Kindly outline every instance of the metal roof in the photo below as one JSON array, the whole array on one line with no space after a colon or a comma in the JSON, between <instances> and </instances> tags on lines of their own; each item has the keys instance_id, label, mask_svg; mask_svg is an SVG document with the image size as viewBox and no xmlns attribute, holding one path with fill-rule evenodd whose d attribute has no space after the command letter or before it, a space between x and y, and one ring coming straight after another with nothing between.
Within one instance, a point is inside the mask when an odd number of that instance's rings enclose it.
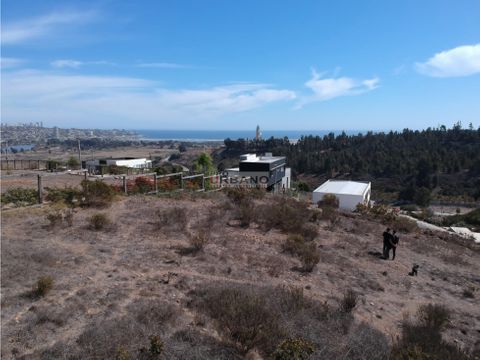
<instances>
[{"instance_id":1,"label":"metal roof","mask_svg":"<svg viewBox=\"0 0 480 360\"><path fill-rule=\"evenodd\" d=\"M313 191L316 192L325 193L340 194L359 195L363 195L368 188L370 187L370 183L368 182L342 181L344 180L329 180Z\"/></svg>"}]
</instances>

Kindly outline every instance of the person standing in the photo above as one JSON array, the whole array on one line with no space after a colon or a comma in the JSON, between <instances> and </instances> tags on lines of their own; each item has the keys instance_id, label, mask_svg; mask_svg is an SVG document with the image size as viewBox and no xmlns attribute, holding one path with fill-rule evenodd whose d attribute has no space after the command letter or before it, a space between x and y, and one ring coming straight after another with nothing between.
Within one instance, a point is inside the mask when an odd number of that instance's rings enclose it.
<instances>
[{"instance_id":1,"label":"person standing","mask_svg":"<svg viewBox=\"0 0 480 360\"><path fill-rule=\"evenodd\" d=\"M396 235L396 231L394 229L391 240L392 256L392 262L395 258L396 254L396 249L398 245L399 241L399 237Z\"/></svg>"},{"instance_id":2,"label":"person standing","mask_svg":"<svg viewBox=\"0 0 480 360\"><path fill-rule=\"evenodd\" d=\"M389 259L389 256L390 250L392 247L392 235L390 232L390 228L387 228L386 231L383 232L383 259Z\"/></svg>"}]
</instances>

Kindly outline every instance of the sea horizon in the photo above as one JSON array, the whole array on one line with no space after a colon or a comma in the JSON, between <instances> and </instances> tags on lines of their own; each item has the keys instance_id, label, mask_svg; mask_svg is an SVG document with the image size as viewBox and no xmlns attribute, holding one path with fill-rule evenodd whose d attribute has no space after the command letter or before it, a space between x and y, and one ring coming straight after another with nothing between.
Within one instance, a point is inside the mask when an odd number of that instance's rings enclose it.
<instances>
[{"instance_id":1,"label":"sea horizon","mask_svg":"<svg viewBox=\"0 0 480 360\"><path fill-rule=\"evenodd\" d=\"M187 141L211 141L213 142L222 141L228 138L235 140L242 138L245 139L254 139L256 134L254 130L168 130L144 129L135 129L134 131L139 135L141 140L148 140L153 141L164 140ZM266 139L273 137L276 138L282 138L286 137L290 140L297 140L304 136L324 136L330 133L337 135L344 132L348 135L355 135L361 133L365 133L372 130L261 130L261 138Z\"/></svg>"}]
</instances>

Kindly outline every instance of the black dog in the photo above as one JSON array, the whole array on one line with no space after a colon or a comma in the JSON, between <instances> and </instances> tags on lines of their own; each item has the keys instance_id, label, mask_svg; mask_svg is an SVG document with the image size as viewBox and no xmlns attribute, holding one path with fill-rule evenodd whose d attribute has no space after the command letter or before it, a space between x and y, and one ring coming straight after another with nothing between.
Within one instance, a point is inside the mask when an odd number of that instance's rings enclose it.
<instances>
[{"instance_id":1,"label":"black dog","mask_svg":"<svg viewBox=\"0 0 480 360\"><path fill-rule=\"evenodd\" d=\"M418 271L419 265L415 264L414 264L412 268L412 271L407 274L410 276L416 276L418 275Z\"/></svg>"}]
</instances>

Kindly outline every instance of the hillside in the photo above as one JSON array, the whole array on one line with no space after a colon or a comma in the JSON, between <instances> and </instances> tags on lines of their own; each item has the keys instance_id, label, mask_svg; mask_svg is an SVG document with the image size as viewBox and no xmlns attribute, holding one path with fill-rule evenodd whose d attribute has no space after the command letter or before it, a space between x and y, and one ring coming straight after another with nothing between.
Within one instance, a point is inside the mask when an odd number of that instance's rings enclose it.
<instances>
[{"instance_id":1,"label":"hillside","mask_svg":"<svg viewBox=\"0 0 480 360\"><path fill-rule=\"evenodd\" d=\"M392 343L401 333L401 323L407 317L413 318L421 304L441 304L452 312L443 334L445 341L468 352L480 345L480 308L478 304L480 281L480 249L461 239L416 229L409 224L394 223L403 229L395 261L381 260L374 254L382 249L383 220L370 215L333 213L329 218L295 200L256 196L248 197L212 193L161 198L138 196L117 199L110 207L67 210L59 205L15 209L2 212L2 359L152 358L160 355L167 359L231 359L247 357L253 359L275 353L286 338L301 338L312 347L311 359L384 359L390 356ZM310 253L318 253L319 261L309 273L286 239L293 231L304 234ZM40 277L51 277L54 285L41 288L32 288ZM407 276L414 263L419 265L418 276ZM98 217L93 224L90 217L101 212L110 222ZM357 297L353 307L347 296Z\"/></svg>"}]
</instances>

